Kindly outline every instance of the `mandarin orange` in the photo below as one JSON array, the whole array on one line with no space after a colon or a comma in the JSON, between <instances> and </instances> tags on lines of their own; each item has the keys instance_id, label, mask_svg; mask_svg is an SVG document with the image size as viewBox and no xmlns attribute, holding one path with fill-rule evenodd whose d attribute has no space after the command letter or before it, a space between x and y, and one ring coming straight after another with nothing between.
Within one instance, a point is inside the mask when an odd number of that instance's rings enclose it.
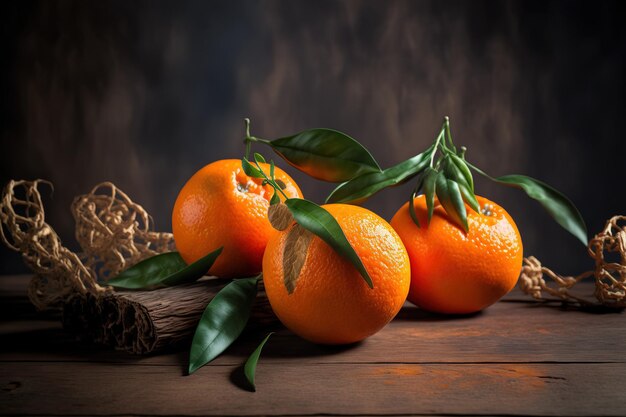
<instances>
[{"instance_id":1,"label":"mandarin orange","mask_svg":"<svg viewBox=\"0 0 626 417\"><path fill-rule=\"evenodd\" d=\"M508 213L501 207L485 198L476 196L481 208L481 213L476 213L467 206L467 213L469 232L465 233L462 229L451 221L442 206L437 203L430 224L427 224L427 208L425 198L422 194L414 200L415 210L421 227L417 226L410 217L408 203L399 209L390 222L402 239L407 250L411 264L411 283L408 300L426 310L442 313L463 314L476 312L488 307L510 291L516 283L522 266L523 250L521 238L515 223Z\"/></svg>"},{"instance_id":2,"label":"mandarin orange","mask_svg":"<svg viewBox=\"0 0 626 417\"><path fill-rule=\"evenodd\" d=\"M275 190L269 185L262 185L262 179L249 177L243 171L240 160L233 159L216 161L204 167L194 174L182 188L175 202L172 217L173 233L177 249L186 263L191 263L222 246L224 249L211 268L209 274L224 277L238 277L255 275L261 271L263 254L268 240L273 230L267 218L269 202ZM285 194L290 197L301 197L301 191L293 179L280 168L275 167L275 178L283 182ZM265 173L269 172L269 164L260 164Z\"/></svg>"},{"instance_id":3,"label":"mandarin orange","mask_svg":"<svg viewBox=\"0 0 626 417\"><path fill-rule=\"evenodd\" d=\"M387 222L373 212L357 206L341 204L330 204L322 206L337 220L348 240L362 261L373 282L373 290L369 287L354 266L318 237L312 235L305 240L305 245L288 246L294 242L293 236L301 226L294 223L283 231L275 233L269 241L263 260L263 274L266 293L274 312L285 326L298 335L312 342L327 344L344 344L360 341L377 332L393 319L403 305L409 288L410 278L409 259L399 236ZM287 283L286 270L293 267L293 255L304 257L294 282Z\"/></svg>"}]
</instances>

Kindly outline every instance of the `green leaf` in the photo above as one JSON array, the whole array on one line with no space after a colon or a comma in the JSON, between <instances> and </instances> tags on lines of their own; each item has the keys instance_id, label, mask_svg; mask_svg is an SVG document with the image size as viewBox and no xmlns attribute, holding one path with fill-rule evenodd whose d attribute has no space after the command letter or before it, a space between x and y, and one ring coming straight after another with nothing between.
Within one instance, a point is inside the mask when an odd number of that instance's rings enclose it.
<instances>
[{"instance_id":1,"label":"green leaf","mask_svg":"<svg viewBox=\"0 0 626 417\"><path fill-rule=\"evenodd\" d=\"M489 179L495 182L516 188L522 189L531 198L539 202L558 224L581 241L585 246L588 243L587 230L584 220L582 216L572 201L563 194L551 186L539 180L523 175L507 175L495 178L469 163L467 164L470 168Z\"/></svg>"},{"instance_id":2,"label":"green leaf","mask_svg":"<svg viewBox=\"0 0 626 417\"><path fill-rule=\"evenodd\" d=\"M381 172L372 172L361 175L341 184L333 190L326 200L327 203L360 203L385 188L401 184L416 176L428 166L434 147L432 146L426 151Z\"/></svg>"},{"instance_id":3,"label":"green leaf","mask_svg":"<svg viewBox=\"0 0 626 417\"><path fill-rule=\"evenodd\" d=\"M270 177L273 181L275 178L275 164L273 160L271 160L270 163Z\"/></svg>"},{"instance_id":4,"label":"green leaf","mask_svg":"<svg viewBox=\"0 0 626 417\"><path fill-rule=\"evenodd\" d=\"M428 223L429 225L434 211L436 188L436 181L438 176L438 172L433 168L429 167L424 172L424 179L423 188L425 196L428 213Z\"/></svg>"},{"instance_id":5,"label":"green leaf","mask_svg":"<svg viewBox=\"0 0 626 417\"><path fill-rule=\"evenodd\" d=\"M242 160L242 168L245 174L249 176L249 177L258 178L264 178L264 177L261 171L257 168L251 165L247 158L244 157Z\"/></svg>"},{"instance_id":6,"label":"green leaf","mask_svg":"<svg viewBox=\"0 0 626 417\"><path fill-rule=\"evenodd\" d=\"M239 336L247 324L253 304L256 298L258 277L237 279L225 286L211 301L206 308L198 324L192 341L188 371L190 375L204 365L214 359L233 343Z\"/></svg>"},{"instance_id":7,"label":"green leaf","mask_svg":"<svg viewBox=\"0 0 626 417\"><path fill-rule=\"evenodd\" d=\"M267 143L283 158L291 165L317 179L330 182L343 182L362 174L370 172L380 172L380 167L366 148L349 136L341 132L330 129L319 128L304 131L298 134L273 140Z\"/></svg>"},{"instance_id":8,"label":"green leaf","mask_svg":"<svg viewBox=\"0 0 626 417\"><path fill-rule=\"evenodd\" d=\"M470 170L465 161L453 153L449 153L450 159L459 173L464 179L472 193L474 192L474 184L473 177Z\"/></svg>"},{"instance_id":9,"label":"green leaf","mask_svg":"<svg viewBox=\"0 0 626 417\"><path fill-rule=\"evenodd\" d=\"M459 184L459 187L464 200L475 212L480 213L480 206L476 198L474 193L471 191L469 189L465 184Z\"/></svg>"},{"instance_id":10,"label":"green leaf","mask_svg":"<svg viewBox=\"0 0 626 417\"><path fill-rule=\"evenodd\" d=\"M453 153L449 153L447 160L447 166L452 176L448 179L453 179L460 184L466 185L468 189L474 192L474 179L465 161L460 158Z\"/></svg>"},{"instance_id":11,"label":"green leaf","mask_svg":"<svg viewBox=\"0 0 626 417\"><path fill-rule=\"evenodd\" d=\"M480 207L473 190L473 185L470 184L467 179L468 177L463 173L463 169L459 168L458 164L453 161L455 157L461 161L465 169L469 169L464 161L452 154L449 154L444 160L444 172L447 179L455 181L458 185L460 191L464 201L476 212L480 212ZM474 183L470 173L470 180Z\"/></svg>"},{"instance_id":12,"label":"green leaf","mask_svg":"<svg viewBox=\"0 0 626 417\"><path fill-rule=\"evenodd\" d=\"M350 261L360 273L370 288L373 288L372 280L358 255L347 239L336 219L325 209L310 201L297 198L289 198L285 202L297 223L323 240L334 249L337 253Z\"/></svg>"},{"instance_id":13,"label":"green leaf","mask_svg":"<svg viewBox=\"0 0 626 417\"><path fill-rule=\"evenodd\" d=\"M244 368L244 373L247 380L253 389L256 392L255 377L256 367L262 350L264 346L270 337L274 332L270 332L262 341L253 352L249 357L245 363Z\"/></svg>"},{"instance_id":14,"label":"green leaf","mask_svg":"<svg viewBox=\"0 0 626 417\"><path fill-rule=\"evenodd\" d=\"M436 194L441 204L450 218L467 232L469 229L467 221L467 216L465 207L459 187L457 183L446 178L443 172L440 172L437 177L436 182Z\"/></svg>"},{"instance_id":15,"label":"green leaf","mask_svg":"<svg viewBox=\"0 0 626 417\"><path fill-rule=\"evenodd\" d=\"M275 189L274 192L270 200L270 205L274 205L280 203L280 199Z\"/></svg>"},{"instance_id":16,"label":"green leaf","mask_svg":"<svg viewBox=\"0 0 626 417\"><path fill-rule=\"evenodd\" d=\"M260 154L258 153L254 153L254 158L257 164L264 163L266 163L266 161L264 157Z\"/></svg>"},{"instance_id":17,"label":"green leaf","mask_svg":"<svg viewBox=\"0 0 626 417\"><path fill-rule=\"evenodd\" d=\"M493 179L497 182L524 190L528 196L540 203L556 221L560 225L566 230L576 237L586 246L588 242L587 229L581 214L570 199L549 185L543 182L524 175L506 175Z\"/></svg>"},{"instance_id":18,"label":"green leaf","mask_svg":"<svg viewBox=\"0 0 626 417\"><path fill-rule=\"evenodd\" d=\"M409 213L413 221L419 229L421 227L419 220L415 211L414 203L414 199L415 199L417 194L422 187L424 182L424 175L420 175L416 186L412 192L409 199Z\"/></svg>"},{"instance_id":19,"label":"green leaf","mask_svg":"<svg viewBox=\"0 0 626 417\"><path fill-rule=\"evenodd\" d=\"M116 288L131 289L142 289L160 286L172 286L195 281L207 273L219 255L221 254L223 247L221 247L188 266L178 252L171 252L157 255L142 261L113 278L108 280L107 284Z\"/></svg>"}]
</instances>

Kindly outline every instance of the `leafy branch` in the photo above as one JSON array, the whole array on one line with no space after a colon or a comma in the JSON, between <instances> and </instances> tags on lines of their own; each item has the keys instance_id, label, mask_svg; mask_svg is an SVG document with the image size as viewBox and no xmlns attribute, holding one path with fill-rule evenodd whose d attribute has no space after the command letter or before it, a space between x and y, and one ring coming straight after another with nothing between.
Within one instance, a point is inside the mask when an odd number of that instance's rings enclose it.
<instances>
[{"instance_id":1,"label":"leafy branch","mask_svg":"<svg viewBox=\"0 0 626 417\"><path fill-rule=\"evenodd\" d=\"M556 222L586 245L587 241L587 229L581 214L568 198L554 188L540 181L524 175L507 175L495 178L466 161L466 147L457 148L453 142L449 118L445 117L441 128L433 144L425 151L401 163L377 173L360 175L337 186L325 201L335 203L360 203L385 188L401 184L413 178L417 178L417 182L409 198L409 211L415 223L420 226L415 212L413 200L419 194L425 195L428 212L428 223L432 218L436 197L452 221L461 226L464 230L468 231L466 204L472 210L480 212L480 207L475 195L472 171L476 172L497 183L523 190L528 196L541 204Z\"/></svg>"},{"instance_id":2,"label":"leafy branch","mask_svg":"<svg viewBox=\"0 0 626 417\"><path fill-rule=\"evenodd\" d=\"M269 184L275 191L269 205L273 205L281 202L276 193L280 192L285 198L285 204L298 224L323 240L341 256L350 261L360 273L369 287L373 289L373 283L369 274L360 258L348 240L335 218L324 208L309 200L298 198L288 198L282 189L281 184L274 178L274 163L270 162L270 173L268 176L260 165L266 161L262 155L254 153L254 167L245 156L242 160L242 168L247 175L258 178L264 178L263 184Z\"/></svg>"}]
</instances>

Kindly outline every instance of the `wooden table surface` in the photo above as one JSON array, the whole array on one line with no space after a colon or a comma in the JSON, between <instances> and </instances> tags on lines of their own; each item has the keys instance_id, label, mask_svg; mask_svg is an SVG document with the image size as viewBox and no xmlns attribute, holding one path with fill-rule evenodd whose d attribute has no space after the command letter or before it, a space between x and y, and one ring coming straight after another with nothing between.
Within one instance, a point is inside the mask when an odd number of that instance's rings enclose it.
<instances>
[{"instance_id":1,"label":"wooden table surface","mask_svg":"<svg viewBox=\"0 0 626 417\"><path fill-rule=\"evenodd\" d=\"M257 370L257 393L241 388L241 365L263 336L266 330L252 329L226 353L191 376L183 376L188 357L187 349L148 357L137 357L76 341L73 336L63 331L57 319L34 311L25 297L27 276L14 277L2 276L0 280L0 413L15 415L299 415L548 415L591 416L626 415L626 316L621 313L582 312L533 302L516 291L482 313L467 317L447 317L428 314L408 305L404 307L396 319L383 330L360 344L341 348L321 347L306 342L281 328L266 345Z\"/></svg>"}]
</instances>

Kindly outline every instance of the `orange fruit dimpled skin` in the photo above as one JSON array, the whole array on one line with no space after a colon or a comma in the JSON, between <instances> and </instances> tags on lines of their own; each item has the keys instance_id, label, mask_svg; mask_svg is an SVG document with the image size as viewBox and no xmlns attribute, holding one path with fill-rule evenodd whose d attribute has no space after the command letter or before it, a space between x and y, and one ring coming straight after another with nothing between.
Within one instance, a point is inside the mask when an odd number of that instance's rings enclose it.
<instances>
[{"instance_id":1,"label":"orange fruit dimpled skin","mask_svg":"<svg viewBox=\"0 0 626 417\"><path fill-rule=\"evenodd\" d=\"M511 290L515 286L521 269L523 254L522 242L517 228L513 220L503 208L485 198L476 196L481 208L490 207L488 214L477 213L467 207L469 230L467 235L461 228L450 222L444 210L440 205L436 205L430 225L427 225L427 208L423 194L414 200L415 210L421 225L420 229L411 219L407 203L394 215L391 224L403 240L411 262L411 284L408 300L426 310L442 313L465 314L479 311L494 303Z\"/></svg>"},{"instance_id":2,"label":"orange fruit dimpled skin","mask_svg":"<svg viewBox=\"0 0 626 417\"><path fill-rule=\"evenodd\" d=\"M177 249L186 263L192 263L223 245L224 249L208 273L222 277L238 277L258 274L261 270L263 253L268 240L273 230L267 218L267 212L274 189L269 185L262 185L262 179L248 177L243 171L240 160L233 159L216 161L204 167L194 174L181 189L174 206L172 218L173 233ZM284 192L288 197L301 197L301 193L296 183L283 171L276 166L275 177L286 185ZM269 164L260 164L265 173L269 175Z\"/></svg>"},{"instance_id":3,"label":"orange fruit dimpled skin","mask_svg":"<svg viewBox=\"0 0 626 417\"><path fill-rule=\"evenodd\" d=\"M288 233L295 223L282 232L276 232L269 241L263 260L263 276L267 296L275 313L284 325L299 336L316 343L331 344L343 344L357 342L377 332L395 317L405 301L410 282L410 268L408 256L399 236L387 222L367 209L346 204L330 204L324 206L336 219L370 275L375 288L370 289L356 268L317 236L311 238L304 263L293 291L290 295L284 283L283 272L283 253Z\"/></svg>"}]
</instances>

